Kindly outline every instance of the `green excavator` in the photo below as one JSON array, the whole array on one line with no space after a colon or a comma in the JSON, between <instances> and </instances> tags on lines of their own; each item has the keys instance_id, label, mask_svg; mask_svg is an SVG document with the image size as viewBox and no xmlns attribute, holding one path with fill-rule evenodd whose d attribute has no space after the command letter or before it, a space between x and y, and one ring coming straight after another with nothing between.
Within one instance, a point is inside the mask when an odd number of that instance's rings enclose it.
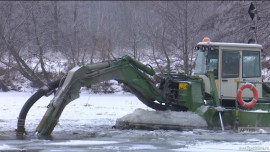
<instances>
[{"instance_id":1,"label":"green excavator","mask_svg":"<svg viewBox=\"0 0 270 152\"><path fill-rule=\"evenodd\" d=\"M197 56L194 74L190 76L184 74L171 71L166 73L156 74L152 67L135 60L129 56L125 56L116 60L112 60L104 62L77 67L70 70L66 76L41 88L32 96L27 100L20 113L18 120L16 132L18 137L25 135L25 122L27 114L34 103L40 98L55 92L54 97L50 102L47 110L36 129L37 136L47 136L51 134L59 119L64 109L70 102L79 97L80 88L104 81L111 80L115 80L126 85L136 97L146 105L156 110L163 111L167 110L180 111L190 111L196 113L206 121L209 128L221 127L224 131L224 127L236 128L243 127L265 128L270 127L270 87L268 82L263 82L261 71L262 70L261 57L262 46L258 44L230 43L211 42L209 38L205 38L203 42L199 42L195 48L198 53Z\"/></svg>"}]
</instances>

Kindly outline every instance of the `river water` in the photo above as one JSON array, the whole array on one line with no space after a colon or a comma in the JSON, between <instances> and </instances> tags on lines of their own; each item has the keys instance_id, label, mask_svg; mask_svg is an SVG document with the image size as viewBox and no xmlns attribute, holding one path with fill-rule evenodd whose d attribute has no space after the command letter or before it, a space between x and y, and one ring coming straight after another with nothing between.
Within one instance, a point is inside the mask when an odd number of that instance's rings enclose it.
<instances>
[{"instance_id":1,"label":"river water","mask_svg":"<svg viewBox=\"0 0 270 152\"><path fill-rule=\"evenodd\" d=\"M98 151L110 152L115 151L157 151L155 152L174 151L218 152L247 151L270 151L270 142L268 134L243 134L232 131L217 131L196 129L191 131L156 130L152 131L140 130L124 130L114 129L109 126L95 126L97 127L80 130L54 132L51 137L45 138L38 138L34 136L34 132L30 132L24 139L16 139L15 135L11 132L5 135L11 134L5 137L2 136L0 142L0 151L39 151L43 152L66 151Z\"/></svg>"},{"instance_id":2,"label":"river water","mask_svg":"<svg viewBox=\"0 0 270 152\"><path fill-rule=\"evenodd\" d=\"M171 151L213 152L252 151L270 151L270 134L260 133L238 133L237 131L229 130L221 131L221 129L214 130L196 129L188 131L162 130L122 130L113 128L117 119L131 113L137 109L152 110L143 104L134 96L129 94L98 95L82 93L80 98L74 101L67 106L61 116L59 122L53 131L52 136L45 138L39 138L35 136L35 129L46 110L47 105L53 97L51 96L42 98L32 107L27 116L26 123L26 130L28 134L21 139L16 138L15 133L17 122L17 118L21 109L25 102L32 94L28 93L8 92L10 93L0 93L1 98L0 105L0 151L7 152L27 151L34 152L39 151L43 152L74 151L98 151L110 152L127 151L154 151L158 152Z\"/></svg>"}]
</instances>

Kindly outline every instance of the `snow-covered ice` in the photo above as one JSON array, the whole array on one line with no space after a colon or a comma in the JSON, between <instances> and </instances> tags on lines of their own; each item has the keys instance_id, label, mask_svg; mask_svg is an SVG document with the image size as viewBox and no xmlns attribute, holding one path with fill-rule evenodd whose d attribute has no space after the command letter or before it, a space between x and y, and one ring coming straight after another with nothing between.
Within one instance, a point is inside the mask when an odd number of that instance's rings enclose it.
<instances>
[{"instance_id":1,"label":"snow-covered ice","mask_svg":"<svg viewBox=\"0 0 270 152\"><path fill-rule=\"evenodd\" d=\"M80 94L80 98L70 103L64 110L57 125L54 130L50 138L40 139L34 136L35 129L45 112L49 103L53 96L43 97L30 109L26 119L26 130L28 133L24 140L16 140L15 131L17 123L17 118L21 109L25 102L32 94L23 92L10 92L6 93L0 93L0 151L90 151L161 151L215 151L224 151L228 152L235 151L270 151L270 134L242 134L227 129L224 133L220 130L214 130L197 129L189 131L161 130L150 131L142 130L122 130L111 128L115 124L117 119L133 112L137 109L142 109L146 111L153 111L137 99L134 95L128 94L89 94L85 92Z\"/></svg>"},{"instance_id":2,"label":"snow-covered ice","mask_svg":"<svg viewBox=\"0 0 270 152\"><path fill-rule=\"evenodd\" d=\"M117 119L117 121L129 122L136 123L152 124L171 125L187 126L194 127L207 127L207 125L206 121L197 114L193 112L188 111L186 112L166 111L156 111L140 109L136 109L134 112Z\"/></svg>"},{"instance_id":3,"label":"snow-covered ice","mask_svg":"<svg viewBox=\"0 0 270 152\"><path fill-rule=\"evenodd\" d=\"M93 141L77 140L69 140L71 141L59 142L49 143L52 145L66 145L71 146L71 145L75 146L84 145L95 145L110 144L114 144L119 142L113 141Z\"/></svg>"}]
</instances>

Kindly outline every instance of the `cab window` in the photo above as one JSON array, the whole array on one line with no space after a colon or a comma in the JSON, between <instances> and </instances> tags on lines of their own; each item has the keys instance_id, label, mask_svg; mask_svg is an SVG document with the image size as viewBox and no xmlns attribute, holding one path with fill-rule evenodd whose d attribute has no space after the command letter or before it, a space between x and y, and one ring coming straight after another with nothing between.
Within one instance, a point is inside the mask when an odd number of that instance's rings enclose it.
<instances>
[{"instance_id":1,"label":"cab window","mask_svg":"<svg viewBox=\"0 0 270 152\"><path fill-rule=\"evenodd\" d=\"M205 74L209 71L211 71L213 72L216 79L218 78L218 50L216 49L208 50L204 50L200 49L198 52L197 58L196 60L195 69L194 73L197 74Z\"/></svg>"},{"instance_id":2,"label":"cab window","mask_svg":"<svg viewBox=\"0 0 270 152\"><path fill-rule=\"evenodd\" d=\"M243 73L242 77L245 78L255 77L259 77L261 76L260 67L260 52L250 51L243 51L243 58L242 62L243 68Z\"/></svg>"},{"instance_id":3,"label":"cab window","mask_svg":"<svg viewBox=\"0 0 270 152\"><path fill-rule=\"evenodd\" d=\"M225 78L234 78L239 77L239 51L237 51L223 50L222 53L222 77Z\"/></svg>"}]
</instances>

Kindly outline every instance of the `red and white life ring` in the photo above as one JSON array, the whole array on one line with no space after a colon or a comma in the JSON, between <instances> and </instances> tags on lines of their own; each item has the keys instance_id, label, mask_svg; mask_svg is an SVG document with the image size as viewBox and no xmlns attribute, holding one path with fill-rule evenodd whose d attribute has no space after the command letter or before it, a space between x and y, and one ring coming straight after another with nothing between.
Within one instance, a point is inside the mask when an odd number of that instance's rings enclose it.
<instances>
[{"instance_id":1,"label":"red and white life ring","mask_svg":"<svg viewBox=\"0 0 270 152\"><path fill-rule=\"evenodd\" d=\"M238 102L242 107L247 108L252 108L256 103L258 99L258 93L256 88L253 84L249 83L245 83L245 84L240 85L238 90L237 93L237 98ZM242 98L242 93L244 89L247 89L245 88L250 88L252 90L253 94L253 98L251 102L245 102Z\"/></svg>"}]
</instances>

